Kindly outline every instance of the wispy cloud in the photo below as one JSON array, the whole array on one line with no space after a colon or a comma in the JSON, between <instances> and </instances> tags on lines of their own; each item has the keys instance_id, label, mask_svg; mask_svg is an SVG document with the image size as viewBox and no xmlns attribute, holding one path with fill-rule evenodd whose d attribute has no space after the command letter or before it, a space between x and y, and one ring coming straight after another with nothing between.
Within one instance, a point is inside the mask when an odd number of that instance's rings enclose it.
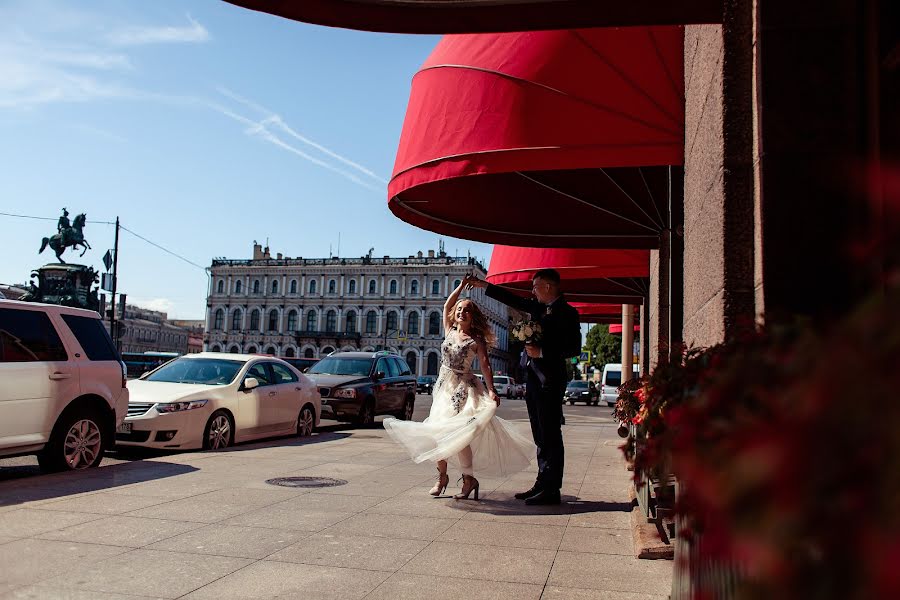
<instances>
[{"instance_id":1,"label":"wispy cloud","mask_svg":"<svg viewBox=\"0 0 900 600\"><path fill-rule=\"evenodd\" d=\"M201 43L210 40L211 36L206 28L188 15L189 26L152 26L130 27L108 34L106 38L110 43L120 46L131 46L153 44L176 43Z\"/></svg>"},{"instance_id":2,"label":"wispy cloud","mask_svg":"<svg viewBox=\"0 0 900 600\"><path fill-rule=\"evenodd\" d=\"M74 130L91 135L98 138L109 141L122 144L129 142L126 138L122 136L104 129L96 127L92 125L81 123L77 123L69 126Z\"/></svg>"},{"instance_id":3,"label":"wispy cloud","mask_svg":"<svg viewBox=\"0 0 900 600\"><path fill-rule=\"evenodd\" d=\"M144 298L134 297L129 299L128 304L151 310L159 311L168 313L172 311L175 306L175 302L167 298Z\"/></svg>"},{"instance_id":4,"label":"wispy cloud","mask_svg":"<svg viewBox=\"0 0 900 600\"><path fill-rule=\"evenodd\" d=\"M262 122L258 122L236 113L229 109L211 101L208 106L214 110L246 126L245 133L252 137L256 137L294 154L311 163L340 175L345 178L361 186L374 191L383 192L383 188L376 186L345 170L339 168L313 156L286 142L270 131L266 127Z\"/></svg>"},{"instance_id":5,"label":"wispy cloud","mask_svg":"<svg viewBox=\"0 0 900 600\"><path fill-rule=\"evenodd\" d=\"M210 105L220 112L248 126L245 131L248 135L255 136L291 152L312 163L337 173L362 186L379 191L384 191L383 187L373 186L372 183L354 174L313 156L288 143L275 133L274 129L295 139L323 154L353 169L378 183L385 185L389 182L368 168L304 136L288 125L279 115L257 103L223 87L216 89L226 97L258 113L263 118L257 121L239 115L219 105L214 104Z\"/></svg>"}]
</instances>

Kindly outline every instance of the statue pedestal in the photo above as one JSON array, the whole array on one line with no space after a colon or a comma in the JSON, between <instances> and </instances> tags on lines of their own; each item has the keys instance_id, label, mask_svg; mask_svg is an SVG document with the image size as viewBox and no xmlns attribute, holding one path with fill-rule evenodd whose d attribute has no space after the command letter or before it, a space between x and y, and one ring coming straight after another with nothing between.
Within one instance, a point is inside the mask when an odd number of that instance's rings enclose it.
<instances>
[{"instance_id":1,"label":"statue pedestal","mask_svg":"<svg viewBox=\"0 0 900 600\"><path fill-rule=\"evenodd\" d=\"M98 283L98 274L92 267L84 265L61 263L49 263L32 272L32 278L37 280L37 284L32 280L32 289L22 300L62 305L99 311L98 289L91 290L91 285Z\"/></svg>"}]
</instances>

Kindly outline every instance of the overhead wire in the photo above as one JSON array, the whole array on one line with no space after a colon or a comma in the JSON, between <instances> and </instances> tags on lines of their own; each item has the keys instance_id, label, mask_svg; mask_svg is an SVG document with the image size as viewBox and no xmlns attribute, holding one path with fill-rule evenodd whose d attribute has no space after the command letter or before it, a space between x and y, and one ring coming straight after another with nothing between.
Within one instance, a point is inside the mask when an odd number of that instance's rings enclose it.
<instances>
[{"instance_id":1,"label":"overhead wire","mask_svg":"<svg viewBox=\"0 0 900 600\"><path fill-rule=\"evenodd\" d=\"M206 267L200 265L162 246L131 230L119 223L119 227L123 230L151 245L189 264L202 270L206 271ZM31 215L20 214L4 212L0 212L0 216L4 216L40 220L55 221L59 219L55 217L46 217ZM86 223L98 224L115 225L115 221L103 221L99 220L95 221L90 220Z\"/></svg>"}]
</instances>

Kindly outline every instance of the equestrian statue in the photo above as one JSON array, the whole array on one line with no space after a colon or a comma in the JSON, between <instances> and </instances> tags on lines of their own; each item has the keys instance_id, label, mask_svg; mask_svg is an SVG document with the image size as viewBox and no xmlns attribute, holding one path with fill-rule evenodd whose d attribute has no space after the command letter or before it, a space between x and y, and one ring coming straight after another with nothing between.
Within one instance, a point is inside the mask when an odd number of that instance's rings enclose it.
<instances>
[{"instance_id":1,"label":"equestrian statue","mask_svg":"<svg viewBox=\"0 0 900 600\"><path fill-rule=\"evenodd\" d=\"M59 218L57 226L59 232L50 237L44 237L42 243L39 253L41 253L49 246L55 253L59 262L65 264L61 255L66 249L70 247L74 249L81 245L83 248L80 256L84 255L87 249L92 248L85 239L83 233L83 229L86 222L86 213L77 214L70 226L67 209L63 207L63 215Z\"/></svg>"}]
</instances>

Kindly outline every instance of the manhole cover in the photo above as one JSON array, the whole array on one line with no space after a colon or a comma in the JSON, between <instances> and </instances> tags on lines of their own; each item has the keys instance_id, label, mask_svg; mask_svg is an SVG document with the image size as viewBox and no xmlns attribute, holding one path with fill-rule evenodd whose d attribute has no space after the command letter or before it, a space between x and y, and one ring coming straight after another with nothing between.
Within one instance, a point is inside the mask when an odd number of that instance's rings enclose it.
<instances>
[{"instance_id":1,"label":"manhole cover","mask_svg":"<svg viewBox=\"0 0 900 600\"><path fill-rule=\"evenodd\" d=\"M324 477L284 477L265 480L268 484L286 487L303 488L312 488L333 487L347 484L347 481L343 480Z\"/></svg>"}]
</instances>

